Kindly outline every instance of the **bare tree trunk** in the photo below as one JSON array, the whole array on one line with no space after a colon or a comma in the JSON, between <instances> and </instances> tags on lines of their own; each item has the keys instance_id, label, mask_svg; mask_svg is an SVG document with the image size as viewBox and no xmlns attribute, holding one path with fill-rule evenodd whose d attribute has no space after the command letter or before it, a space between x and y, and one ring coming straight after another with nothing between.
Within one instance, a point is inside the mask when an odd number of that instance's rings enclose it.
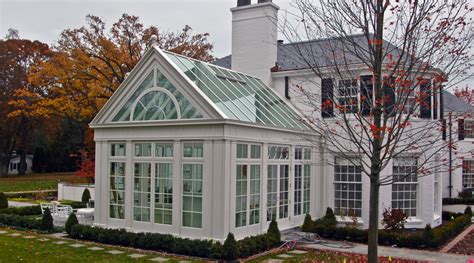
<instances>
[{"instance_id":1,"label":"bare tree trunk","mask_svg":"<svg viewBox=\"0 0 474 263\"><path fill-rule=\"evenodd\" d=\"M374 263L378 262L378 234L379 214L378 216L379 210L379 192L380 188L379 183L379 174L375 175L375 174L371 176L370 189L370 197L369 206L370 204L369 213L369 220L368 243L368 260L370 263Z\"/></svg>"},{"instance_id":2,"label":"bare tree trunk","mask_svg":"<svg viewBox=\"0 0 474 263\"><path fill-rule=\"evenodd\" d=\"M6 155L2 156L0 153L0 177L6 177L8 175L8 171L10 162L10 156Z\"/></svg>"},{"instance_id":3,"label":"bare tree trunk","mask_svg":"<svg viewBox=\"0 0 474 263\"><path fill-rule=\"evenodd\" d=\"M26 160L26 151L22 150L20 153L20 160L18 170L18 175L25 175L26 173L26 165L27 167Z\"/></svg>"}]
</instances>

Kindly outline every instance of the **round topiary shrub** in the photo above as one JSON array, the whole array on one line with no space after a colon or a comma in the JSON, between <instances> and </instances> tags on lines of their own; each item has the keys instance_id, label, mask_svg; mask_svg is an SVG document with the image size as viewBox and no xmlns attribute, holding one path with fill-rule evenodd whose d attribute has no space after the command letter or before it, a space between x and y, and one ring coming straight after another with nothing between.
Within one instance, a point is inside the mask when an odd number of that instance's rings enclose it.
<instances>
[{"instance_id":1,"label":"round topiary shrub","mask_svg":"<svg viewBox=\"0 0 474 263\"><path fill-rule=\"evenodd\" d=\"M73 213L71 213L68 218L65 224L65 230L68 235L70 235L71 234L71 230L73 226L79 224L78 220L75 214Z\"/></svg>"},{"instance_id":2,"label":"round topiary shrub","mask_svg":"<svg viewBox=\"0 0 474 263\"><path fill-rule=\"evenodd\" d=\"M279 244L281 241L281 236L280 232L278 228L278 225L275 219L272 219L272 220L269 226L267 233L268 238L271 245L272 246Z\"/></svg>"},{"instance_id":3,"label":"round topiary shrub","mask_svg":"<svg viewBox=\"0 0 474 263\"><path fill-rule=\"evenodd\" d=\"M87 203L89 202L91 198L90 191L86 188L83 192L81 199L82 203L86 204Z\"/></svg>"},{"instance_id":4,"label":"round topiary shrub","mask_svg":"<svg viewBox=\"0 0 474 263\"><path fill-rule=\"evenodd\" d=\"M53 218L49 209L50 208L46 208L44 211L41 222L41 229L46 231L50 231L54 229Z\"/></svg>"},{"instance_id":5,"label":"round topiary shrub","mask_svg":"<svg viewBox=\"0 0 474 263\"><path fill-rule=\"evenodd\" d=\"M2 192L0 192L0 209L3 209L8 208L8 201L4 193Z\"/></svg>"},{"instance_id":6,"label":"round topiary shrub","mask_svg":"<svg viewBox=\"0 0 474 263\"><path fill-rule=\"evenodd\" d=\"M239 246L233 234L231 233L229 233L223 245L223 251L222 258L226 260L236 260L238 259L240 255Z\"/></svg>"}]
</instances>

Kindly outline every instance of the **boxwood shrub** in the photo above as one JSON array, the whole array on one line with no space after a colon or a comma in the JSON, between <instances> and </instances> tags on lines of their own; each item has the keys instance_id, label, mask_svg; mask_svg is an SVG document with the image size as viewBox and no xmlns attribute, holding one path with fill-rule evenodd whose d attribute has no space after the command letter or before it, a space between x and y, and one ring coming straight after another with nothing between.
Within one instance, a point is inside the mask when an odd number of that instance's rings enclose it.
<instances>
[{"instance_id":1,"label":"boxwood shrub","mask_svg":"<svg viewBox=\"0 0 474 263\"><path fill-rule=\"evenodd\" d=\"M27 216L22 216L14 214L1 214L0 212L0 225L14 227L25 229L40 230L42 229L42 226L41 219L38 219Z\"/></svg>"},{"instance_id":2,"label":"boxwood shrub","mask_svg":"<svg viewBox=\"0 0 474 263\"><path fill-rule=\"evenodd\" d=\"M474 198L443 198L442 200L442 204L445 205L456 205L461 204L470 205L474 205Z\"/></svg>"},{"instance_id":3,"label":"boxwood shrub","mask_svg":"<svg viewBox=\"0 0 474 263\"><path fill-rule=\"evenodd\" d=\"M148 250L160 251L177 254L197 257L219 259L224 259L228 256L224 250L225 245L211 240L195 240L177 237L168 234L150 233L138 233L128 232L124 229L111 229L88 226L78 224L72 227L69 235L71 238L92 241L107 244L131 247ZM280 240L275 240L275 235L261 234L262 235L253 236L237 241L239 254L239 258L245 258L265 251L276 246L280 245Z\"/></svg>"},{"instance_id":4,"label":"boxwood shrub","mask_svg":"<svg viewBox=\"0 0 474 263\"><path fill-rule=\"evenodd\" d=\"M26 216L41 215L42 213L40 206L38 205L39 206L35 206L15 207L9 207L4 209L0 209L0 214L13 214L22 216Z\"/></svg>"},{"instance_id":5,"label":"boxwood shrub","mask_svg":"<svg viewBox=\"0 0 474 263\"><path fill-rule=\"evenodd\" d=\"M462 214L446 213L443 212L443 217L454 218L454 219L435 229L427 227L422 234L421 232L407 234L406 232L391 231L387 230L379 230L379 244L390 246L395 245L399 247L418 248L423 248L430 247L435 248L440 246L448 241L463 231L468 226L471 224L471 213ZM311 230L306 232L311 232L316 233L322 237L327 239L340 240L345 240L353 242L364 243L368 243L368 230L364 230L355 228L347 227L328 226L325 224L318 224L318 219L311 224L307 223L305 229L307 230L308 226L312 226ZM427 240L429 236L431 240Z\"/></svg>"}]
</instances>

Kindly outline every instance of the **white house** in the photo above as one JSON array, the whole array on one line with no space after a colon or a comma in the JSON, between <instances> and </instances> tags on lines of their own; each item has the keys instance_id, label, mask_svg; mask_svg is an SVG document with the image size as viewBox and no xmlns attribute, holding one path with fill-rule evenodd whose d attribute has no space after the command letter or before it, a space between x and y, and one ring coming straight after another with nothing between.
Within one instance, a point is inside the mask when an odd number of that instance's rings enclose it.
<instances>
[{"instance_id":1,"label":"white house","mask_svg":"<svg viewBox=\"0 0 474 263\"><path fill-rule=\"evenodd\" d=\"M238 7L232 8L232 54L217 60L214 64L258 77L287 101L305 115L314 116L315 107L307 105L307 98L298 90L299 86L311 91L315 103L322 102L327 98L337 96L337 88L348 81L355 89L354 99L358 101L361 110L365 106L360 97L372 95L363 93L371 90L370 85L371 71L356 57L340 48L349 42L356 43L362 47L367 46L367 39L362 35L354 35L350 41L344 42L334 39L322 39L286 44L278 39L278 15L279 7L270 1L259 1L253 4L249 1L238 1ZM326 163L331 163L336 165L317 165L317 175L322 176L322 184L315 190L321 194L320 199L314 201L321 204L320 208L332 207L338 215L347 215L349 208L355 213L363 227L368 227L368 203L369 181L367 176L345 176L346 171L358 171L347 160L343 160L324 149L320 149L324 156L319 157ZM429 176L414 176L405 181L381 187L380 212L386 207L401 208L409 217L407 227L421 228L428 224L435 226L441 225L441 202L442 192L441 168ZM434 127L439 125L439 120L443 117L440 92L434 92L417 109L411 121L414 128L427 125ZM382 177L394 175L399 168L412 170L416 162L406 163L410 158L395 158L392 162L382 173ZM339 67L338 71L348 69L351 79L338 79L338 74L331 75L331 68L337 58L335 54L343 54L347 66ZM317 63L317 67L328 69L327 78L320 79L309 66L313 62ZM428 79L431 86L437 84L432 80L437 72L433 70L424 72L423 78ZM329 122L336 112L323 111L318 113ZM441 167L443 156L441 152L434 160L432 165ZM441 135L434 129L430 134L441 142ZM312 211L313 215L322 216L323 210ZM397 50L392 44L385 42L388 47ZM408 130L405 136L413 136L412 132ZM412 104L407 104L408 111Z\"/></svg>"},{"instance_id":2,"label":"white house","mask_svg":"<svg viewBox=\"0 0 474 263\"><path fill-rule=\"evenodd\" d=\"M18 174L18 171L20 163L20 155L15 155L17 154L13 155L10 161L8 168L8 173L9 175L13 175ZM27 155L26 158L26 167L25 174L29 174L32 173L32 169L33 157L32 155Z\"/></svg>"},{"instance_id":3,"label":"white house","mask_svg":"<svg viewBox=\"0 0 474 263\"><path fill-rule=\"evenodd\" d=\"M195 60L151 47L102 109L90 125L95 130L96 164L95 224L99 226L125 228L135 231L145 231L167 233L193 238L209 238L223 240L230 231L238 238L265 232L272 218L277 219L280 230L302 225L305 214L310 213L315 218L323 215L326 207L338 208L342 215L352 211L363 228L368 226L369 181L357 165L336 155L331 155L315 142L319 140L301 120L301 113L290 99L289 82L307 71L296 67L292 69L293 61L286 65L288 70L270 71L275 64L285 66L282 45L278 46L276 20L279 7L269 1L261 1L252 5L239 0L239 6L231 9L233 16L232 56L217 61L215 65ZM381 189L381 207L395 206L403 209L410 217L407 227L421 228L428 224L435 226L441 224L441 181L438 175L400 182L397 186L387 186ZM400 158L384 174L401 167L410 169L415 163ZM439 109L433 105L430 120L439 115ZM334 160L334 165L322 165L327 158Z\"/></svg>"},{"instance_id":4,"label":"white house","mask_svg":"<svg viewBox=\"0 0 474 263\"><path fill-rule=\"evenodd\" d=\"M448 166L443 176L443 197L458 197L458 194L467 188L474 188L474 107L463 101L446 90L443 94L443 105L446 128L443 136L445 140L451 140L455 146L451 150L451 155L447 155L448 161ZM449 166L449 159L451 159L451 163Z\"/></svg>"}]
</instances>

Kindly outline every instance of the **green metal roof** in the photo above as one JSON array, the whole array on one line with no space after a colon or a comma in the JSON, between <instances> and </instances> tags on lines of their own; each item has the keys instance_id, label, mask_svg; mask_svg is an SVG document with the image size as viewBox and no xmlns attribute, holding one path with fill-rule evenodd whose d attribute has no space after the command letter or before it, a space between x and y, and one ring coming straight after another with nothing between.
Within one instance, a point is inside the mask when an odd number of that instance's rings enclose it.
<instances>
[{"instance_id":1,"label":"green metal roof","mask_svg":"<svg viewBox=\"0 0 474 263\"><path fill-rule=\"evenodd\" d=\"M237 120L244 122L291 129L307 130L308 128L301 120L297 112L284 101L271 89L266 86L260 79L207 63L157 49L162 54L167 57L169 62L178 70L193 82L207 102L214 105L208 105L220 111L220 115L225 119ZM204 117L181 92L178 88L173 85L165 75L156 68L148 70L138 87L134 91L112 120L112 122L139 122L186 119L200 119Z\"/></svg>"},{"instance_id":2,"label":"green metal roof","mask_svg":"<svg viewBox=\"0 0 474 263\"><path fill-rule=\"evenodd\" d=\"M236 120L293 129L308 129L295 110L288 105L272 90L263 83L260 79L244 74L203 62L165 51L164 52L173 63L219 108L224 113L226 118Z\"/></svg>"}]
</instances>

